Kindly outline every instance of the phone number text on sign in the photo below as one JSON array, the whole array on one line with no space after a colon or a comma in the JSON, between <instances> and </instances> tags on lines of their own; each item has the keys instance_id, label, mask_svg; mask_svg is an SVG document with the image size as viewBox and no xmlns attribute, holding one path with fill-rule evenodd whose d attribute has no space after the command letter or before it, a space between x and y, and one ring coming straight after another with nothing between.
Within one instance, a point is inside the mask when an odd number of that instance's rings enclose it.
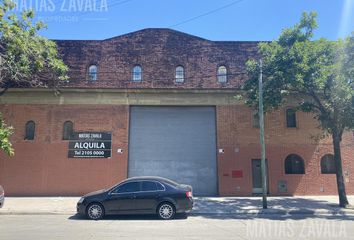
<instances>
[{"instance_id":1,"label":"phone number text on sign","mask_svg":"<svg viewBox=\"0 0 354 240\"><path fill-rule=\"evenodd\" d=\"M103 158L107 158L111 156L111 150L69 150L69 158L79 158L92 157Z\"/></svg>"},{"instance_id":2,"label":"phone number text on sign","mask_svg":"<svg viewBox=\"0 0 354 240\"><path fill-rule=\"evenodd\" d=\"M69 158L110 158L111 156L112 142L111 133L107 132L103 132L99 133L97 132L93 133L89 133L74 133L72 137L69 142L69 146L68 155Z\"/></svg>"}]
</instances>

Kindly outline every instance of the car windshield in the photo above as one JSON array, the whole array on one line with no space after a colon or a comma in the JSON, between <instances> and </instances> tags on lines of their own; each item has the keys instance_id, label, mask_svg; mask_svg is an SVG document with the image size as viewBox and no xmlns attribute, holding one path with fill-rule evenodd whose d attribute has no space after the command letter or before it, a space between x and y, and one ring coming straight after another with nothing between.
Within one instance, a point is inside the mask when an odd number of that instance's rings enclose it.
<instances>
[{"instance_id":1,"label":"car windshield","mask_svg":"<svg viewBox=\"0 0 354 240\"><path fill-rule=\"evenodd\" d=\"M119 185L125 182L127 180L122 180L124 181L119 182L112 186L108 188L107 189L111 190L115 188Z\"/></svg>"}]
</instances>

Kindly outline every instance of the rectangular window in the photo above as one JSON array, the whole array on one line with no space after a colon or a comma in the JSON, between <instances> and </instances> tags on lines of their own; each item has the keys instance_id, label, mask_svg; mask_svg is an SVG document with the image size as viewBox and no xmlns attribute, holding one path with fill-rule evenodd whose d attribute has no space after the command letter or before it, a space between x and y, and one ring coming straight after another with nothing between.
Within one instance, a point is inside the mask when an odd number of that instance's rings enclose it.
<instances>
[{"instance_id":1,"label":"rectangular window","mask_svg":"<svg viewBox=\"0 0 354 240\"><path fill-rule=\"evenodd\" d=\"M286 112L286 119L287 127L290 128L294 128L298 127L296 125L296 110L294 109L287 109Z\"/></svg>"},{"instance_id":2,"label":"rectangular window","mask_svg":"<svg viewBox=\"0 0 354 240\"><path fill-rule=\"evenodd\" d=\"M66 121L63 125L63 140L70 140L74 132L73 129L73 123L70 121Z\"/></svg>"},{"instance_id":3,"label":"rectangular window","mask_svg":"<svg viewBox=\"0 0 354 240\"><path fill-rule=\"evenodd\" d=\"M254 111L253 114L253 119L252 117L253 123L253 128L260 128L259 120L259 116L258 111Z\"/></svg>"}]
</instances>

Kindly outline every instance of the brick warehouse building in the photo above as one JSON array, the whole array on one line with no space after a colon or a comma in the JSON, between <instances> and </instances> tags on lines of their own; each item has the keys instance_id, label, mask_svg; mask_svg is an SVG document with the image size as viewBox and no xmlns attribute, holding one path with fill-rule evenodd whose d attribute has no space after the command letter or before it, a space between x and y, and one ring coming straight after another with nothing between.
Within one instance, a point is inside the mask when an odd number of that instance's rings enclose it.
<instances>
[{"instance_id":1,"label":"brick warehouse building","mask_svg":"<svg viewBox=\"0 0 354 240\"><path fill-rule=\"evenodd\" d=\"M1 152L0 165L0 184L4 186L8 195L16 196L49 195L78 195L102 188L107 188L127 177L139 175L158 175L171 178L179 182L193 185L196 194L212 196L249 196L260 191L260 164L259 131L256 113L234 97L237 91L246 79L245 62L251 58L257 58L257 42L211 41L168 29L146 29L101 41L56 41L69 69L70 82L64 84L59 95L54 95L52 90L35 88L10 89L0 100L0 110L8 123L16 128L12 140L16 154L11 159ZM319 133L316 122L311 114L299 112L293 113L290 102L285 108L266 115L265 122L269 191L269 195L329 195L337 193L335 175L333 171L332 146L330 138L317 141L312 138ZM343 138L342 147L343 168L348 194L354 194L354 137L352 133L346 133ZM103 134L108 139L80 140L80 134ZM106 148L100 149L102 142Z\"/></svg>"}]
</instances>

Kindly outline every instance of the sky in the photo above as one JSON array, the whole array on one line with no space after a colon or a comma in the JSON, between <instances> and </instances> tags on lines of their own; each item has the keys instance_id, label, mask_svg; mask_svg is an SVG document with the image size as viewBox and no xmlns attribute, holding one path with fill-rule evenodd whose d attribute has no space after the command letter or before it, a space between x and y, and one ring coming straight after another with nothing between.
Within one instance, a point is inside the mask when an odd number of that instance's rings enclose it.
<instances>
[{"instance_id":1,"label":"sky","mask_svg":"<svg viewBox=\"0 0 354 240\"><path fill-rule=\"evenodd\" d=\"M315 39L323 37L332 40L345 37L354 31L354 0L16 0L18 4L16 11L32 7L36 12L37 19L44 21L48 27L45 31L41 31L42 35L51 39L67 39L100 40L117 36L146 28L170 28L215 41L248 41L271 40L276 39L284 28L290 27L298 22L303 12L315 11L318 15L317 21L319 26L315 33Z\"/></svg>"}]
</instances>

